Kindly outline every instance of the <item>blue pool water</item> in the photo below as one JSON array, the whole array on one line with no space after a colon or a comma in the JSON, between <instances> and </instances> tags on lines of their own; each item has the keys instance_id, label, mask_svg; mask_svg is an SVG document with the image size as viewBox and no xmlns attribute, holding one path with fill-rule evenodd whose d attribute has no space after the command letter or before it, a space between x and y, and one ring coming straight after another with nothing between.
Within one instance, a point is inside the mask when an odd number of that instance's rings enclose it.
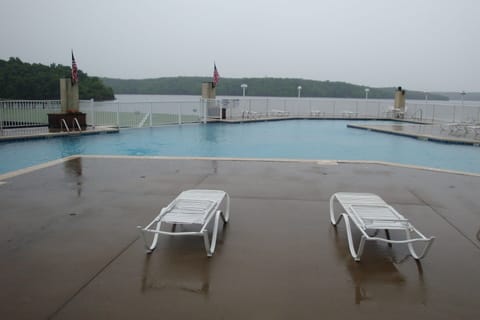
<instances>
[{"instance_id":1,"label":"blue pool water","mask_svg":"<svg viewBox=\"0 0 480 320\"><path fill-rule=\"evenodd\" d=\"M183 156L255 158L320 159L325 160L377 160L468 172L480 173L480 148L469 146L436 143L398 136L345 127L350 121L335 120L335 121L290 120L241 124L201 124L141 129L122 130L117 134L107 134L45 139L39 139L0 143L0 174L52 160L76 154L93 155Z\"/></svg>"}]
</instances>

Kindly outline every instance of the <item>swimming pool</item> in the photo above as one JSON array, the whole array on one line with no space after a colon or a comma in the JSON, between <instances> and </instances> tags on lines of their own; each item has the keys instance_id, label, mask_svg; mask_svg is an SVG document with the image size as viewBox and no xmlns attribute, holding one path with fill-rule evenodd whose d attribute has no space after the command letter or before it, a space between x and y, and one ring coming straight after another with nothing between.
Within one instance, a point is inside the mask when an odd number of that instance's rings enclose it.
<instances>
[{"instance_id":1,"label":"swimming pool","mask_svg":"<svg viewBox=\"0 0 480 320\"><path fill-rule=\"evenodd\" d=\"M306 159L337 160L370 160L391 162L467 172L480 173L480 148L469 146L436 143L346 127L347 124L355 121L333 120L287 120L283 121L230 124L217 123L159 127L155 128L122 130L117 134L109 134L17 141L0 143L0 174L76 154L87 155L178 156L256 158Z\"/></svg>"}]
</instances>

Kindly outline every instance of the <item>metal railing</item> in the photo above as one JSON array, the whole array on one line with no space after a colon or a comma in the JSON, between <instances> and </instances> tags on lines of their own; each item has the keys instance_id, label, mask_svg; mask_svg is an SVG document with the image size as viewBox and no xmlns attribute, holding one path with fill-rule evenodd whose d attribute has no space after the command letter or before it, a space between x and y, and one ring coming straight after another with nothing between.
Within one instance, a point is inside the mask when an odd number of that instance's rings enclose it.
<instances>
[{"instance_id":1,"label":"metal railing","mask_svg":"<svg viewBox=\"0 0 480 320\"><path fill-rule=\"evenodd\" d=\"M431 101L422 103L414 102L407 102L405 110L400 113L392 112L394 101L382 99L336 99L314 98L284 98L266 97L264 98L252 98L218 99L217 106L225 109L223 113L227 119L232 119L285 116L303 117L305 116L335 118L358 118L395 119L400 118L425 122L443 122L480 121L480 102L469 102L469 105L446 101L432 103Z\"/></svg>"},{"instance_id":2,"label":"metal railing","mask_svg":"<svg viewBox=\"0 0 480 320\"><path fill-rule=\"evenodd\" d=\"M48 113L57 113L61 111L60 100L0 100L0 135L8 135L9 133L14 135L25 134L42 130L41 128L48 126Z\"/></svg>"},{"instance_id":3,"label":"metal railing","mask_svg":"<svg viewBox=\"0 0 480 320\"><path fill-rule=\"evenodd\" d=\"M113 126L121 128L144 127L150 127L168 124L177 124L201 122L204 117L203 111L204 103L199 99L195 101L156 101L134 102L117 101L95 102L93 100L80 102L80 111L86 113L86 117L87 125L94 127L99 126Z\"/></svg>"},{"instance_id":4,"label":"metal railing","mask_svg":"<svg viewBox=\"0 0 480 320\"><path fill-rule=\"evenodd\" d=\"M289 117L382 119L399 118L428 122L459 122L463 121L480 122L480 103L470 102L466 104L442 102L408 102L405 111L400 114L391 113L393 100L304 98L251 97L221 98L213 99L167 100L145 101L117 101L96 102L92 100L80 100L80 111L86 113L87 126L94 128L98 126L112 126L121 128L138 127L150 127L168 124L177 124L206 122L210 118L218 119L237 120L255 118ZM17 135L28 134L42 130L48 133L48 114L61 112L60 100L36 100L32 101L22 100L5 100L0 102L0 135Z\"/></svg>"}]
</instances>

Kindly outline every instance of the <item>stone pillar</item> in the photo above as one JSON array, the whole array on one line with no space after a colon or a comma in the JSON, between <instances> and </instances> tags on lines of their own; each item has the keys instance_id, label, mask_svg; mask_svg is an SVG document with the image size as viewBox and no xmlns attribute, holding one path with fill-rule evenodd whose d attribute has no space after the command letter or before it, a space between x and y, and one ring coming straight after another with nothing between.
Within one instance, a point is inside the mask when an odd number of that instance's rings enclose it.
<instances>
[{"instance_id":1,"label":"stone pillar","mask_svg":"<svg viewBox=\"0 0 480 320\"><path fill-rule=\"evenodd\" d=\"M202 85L202 98L205 99L215 99L216 97L216 88L213 83L214 82L203 82Z\"/></svg>"},{"instance_id":2,"label":"stone pillar","mask_svg":"<svg viewBox=\"0 0 480 320\"><path fill-rule=\"evenodd\" d=\"M73 85L72 86L71 79L60 79L60 89L61 111L60 113L54 113L48 114L48 120L49 128L53 131L58 131L65 128L61 127L64 120L69 129L73 131L78 130L78 125L83 130L87 128L86 121L86 113L79 113L79 94L78 83Z\"/></svg>"},{"instance_id":3,"label":"stone pillar","mask_svg":"<svg viewBox=\"0 0 480 320\"><path fill-rule=\"evenodd\" d=\"M215 102L216 94L216 89L213 83L214 82L203 82L202 85L202 98L204 102L204 106L205 110L204 115L204 121L206 121L206 117L219 118L221 117L221 111L216 105L216 100Z\"/></svg>"},{"instance_id":4,"label":"stone pillar","mask_svg":"<svg viewBox=\"0 0 480 320\"><path fill-rule=\"evenodd\" d=\"M71 112L79 112L79 94L78 83L72 85L71 80L63 78L64 79L60 79L60 89L61 109L62 113Z\"/></svg>"},{"instance_id":5,"label":"stone pillar","mask_svg":"<svg viewBox=\"0 0 480 320\"><path fill-rule=\"evenodd\" d=\"M394 104L395 109L399 109L399 111L404 112L405 110L405 90L402 90L402 87L398 87L395 93L395 97Z\"/></svg>"},{"instance_id":6,"label":"stone pillar","mask_svg":"<svg viewBox=\"0 0 480 320\"><path fill-rule=\"evenodd\" d=\"M61 107L61 111L62 113L66 113L68 108L68 90L69 92L68 85L72 86L71 85L69 81L66 81L70 79L60 79L60 93Z\"/></svg>"}]
</instances>

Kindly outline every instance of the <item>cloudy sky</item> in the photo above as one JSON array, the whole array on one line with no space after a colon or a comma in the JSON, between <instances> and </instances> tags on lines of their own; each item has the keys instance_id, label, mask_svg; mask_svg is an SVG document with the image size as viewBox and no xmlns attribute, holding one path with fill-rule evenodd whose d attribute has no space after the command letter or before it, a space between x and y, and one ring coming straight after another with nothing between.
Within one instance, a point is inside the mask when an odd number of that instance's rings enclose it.
<instances>
[{"instance_id":1,"label":"cloudy sky","mask_svg":"<svg viewBox=\"0 0 480 320\"><path fill-rule=\"evenodd\" d=\"M74 50L79 68L90 75L133 79L169 76L211 76L214 60L222 77L290 77L319 80L342 81L375 87L398 86L419 90L480 91L480 1L468 0L239 0L0 0L0 59L18 57L25 62L70 64L70 49Z\"/></svg>"}]
</instances>

